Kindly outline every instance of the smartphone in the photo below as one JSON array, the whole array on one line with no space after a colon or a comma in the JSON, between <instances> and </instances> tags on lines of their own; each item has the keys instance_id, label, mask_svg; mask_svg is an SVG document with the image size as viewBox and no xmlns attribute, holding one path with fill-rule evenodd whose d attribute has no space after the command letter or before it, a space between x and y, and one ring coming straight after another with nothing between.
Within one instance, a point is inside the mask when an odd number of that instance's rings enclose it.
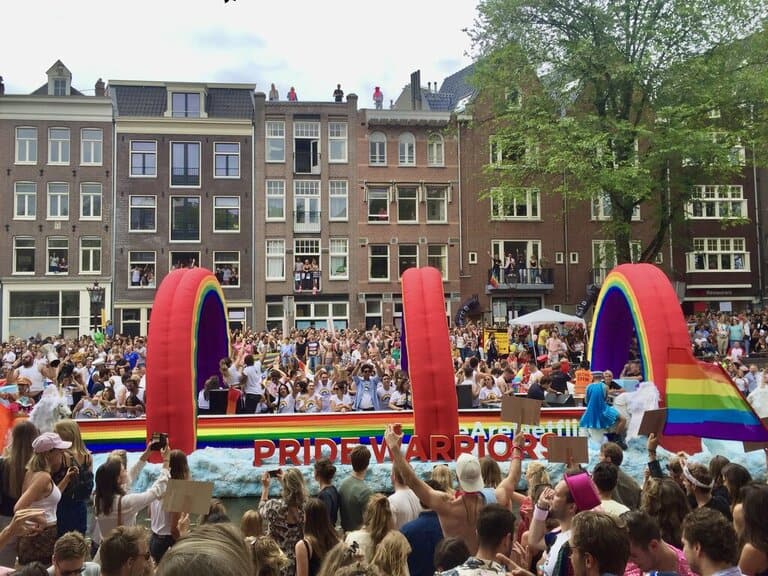
<instances>
[{"instance_id":1,"label":"smartphone","mask_svg":"<svg viewBox=\"0 0 768 576\"><path fill-rule=\"evenodd\" d=\"M277 470L272 470L268 471L268 476L274 478L279 477L281 470L279 469L275 469Z\"/></svg>"},{"instance_id":2,"label":"smartphone","mask_svg":"<svg viewBox=\"0 0 768 576\"><path fill-rule=\"evenodd\" d=\"M167 445L168 433L153 433L150 444L150 449L157 451L164 449Z\"/></svg>"}]
</instances>

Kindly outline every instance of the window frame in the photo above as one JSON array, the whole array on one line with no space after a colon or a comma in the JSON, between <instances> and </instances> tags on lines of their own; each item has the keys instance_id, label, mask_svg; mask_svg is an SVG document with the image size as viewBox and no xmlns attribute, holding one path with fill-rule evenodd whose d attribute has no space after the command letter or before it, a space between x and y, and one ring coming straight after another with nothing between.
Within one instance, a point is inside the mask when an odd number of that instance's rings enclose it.
<instances>
[{"instance_id":1,"label":"window frame","mask_svg":"<svg viewBox=\"0 0 768 576\"><path fill-rule=\"evenodd\" d=\"M593 221L610 221L613 219L612 210L612 205L609 195L603 192L593 196L590 200L590 219ZM641 209L640 205L633 206L633 212L631 217L631 221L641 221Z\"/></svg>"},{"instance_id":2,"label":"window frame","mask_svg":"<svg viewBox=\"0 0 768 576\"><path fill-rule=\"evenodd\" d=\"M80 149L80 166L103 166L103 129L101 128L89 127L91 128L81 128L80 133L81 144ZM90 148L90 154L92 159L95 155L94 152L98 151L99 161L95 161L85 162L86 148ZM98 140L88 139L84 136L88 131L97 132L100 136Z\"/></svg>"},{"instance_id":3,"label":"window frame","mask_svg":"<svg viewBox=\"0 0 768 576\"><path fill-rule=\"evenodd\" d=\"M284 179L267 179L265 182L265 196L266 200L265 211L265 221L270 222L286 222L286 183ZM274 200L280 198L282 217L276 217L270 216L270 199ZM270 184L274 185L279 184L281 189L278 195L275 190L270 191Z\"/></svg>"},{"instance_id":4,"label":"window frame","mask_svg":"<svg viewBox=\"0 0 768 576\"><path fill-rule=\"evenodd\" d=\"M691 273L751 273L751 253L747 248L746 237L693 237L691 243L691 250L686 253L686 272ZM704 268L696 268L696 258L700 253L703 257ZM724 256L730 258L731 267L727 268L722 266ZM743 260L741 269L735 266L737 255L741 255ZM711 257L713 256L718 265L715 269L708 266ZM711 242L717 243L717 250L709 250ZM736 241L741 244L741 249L737 250L735 246ZM697 244L701 243L702 250L697 250Z\"/></svg>"},{"instance_id":5,"label":"window frame","mask_svg":"<svg viewBox=\"0 0 768 576\"><path fill-rule=\"evenodd\" d=\"M414 134L410 132L404 132L398 135L398 166L403 167L411 167L416 166L416 138Z\"/></svg>"},{"instance_id":6,"label":"window frame","mask_svg":"<svg viewBox=\"0 0 768 576\"><path fill-rule=\"evenodd\" d=\"M170 165L169 176L169 188L185 188L200 189L202 185L202 168L201 164L202 158L202 143L199 141L178 140L180 141L169 141L169 161ZM187 160L191 157L188 152L190 146L197 146L197 184L173 184L174 174L174 145L183 145L185 150L184 155L185 162L184 169L184 178L190 178L189 171L195 169L187 166Z\"/></svg>"},{"instance_id":7,"label":"window frame","mask_svg":"<svg viewBox=\"0 0 768 576\"><path fill-rule=\"evenodd\" d=\"M202 94L198 91L176 91L170 90L170 107L171 111L170 116L174 118L199 118L203 117L203 111L204 99ZM189 102L189 96L196 96L198 100L197 103L197 113L193 115L190 113ZM175 99L176 95L184 96L184 103L183 110L177 111Z\"/></svg>"},{"instance_id":8,"label":"window frame","mask_svg":"<svg viewBox=\"0 0 768 576\"><path fill-rule=\"evenodd\" d=\"M448 281L448 271L449 263L448 244L428 244L427 249L427 265L434 267L441 271L441 277L443 281ZM437 257L444 263L444 266L434 266L433 262ZM430 251L434 248L439 248L441 253L437 256L430 254Z\"/></svg>"},{"instance_id":9,"label":"window frame","mask_svg":"<svg viewBox=\"0 0 768 576\"><path fill-rule=\"evenodd\" d=\"M345 179L330 179L328 183L328 221L348 222L349 218L349 182ZM344 209L344 217L335 217L332 207L334 199L339 199L343 197ZM339 187L343 189L343 194L339 193L339 190L335 190L335 185L344 185Z\"/></svg>"},{"instance_id":10,"label":"window frame","mask_svg":"<svg viewBox=\"0 0 768 576\"><path fill-rule=\"evenodd\" d=\"M286 163L286 141L285 120L265 120L265 163ZM276 159L270 158L270 141L282 141L282 159ZM280 135L270 135L270 128L276 128L280 125L282 134Z\"/></svg>"},{"instance_id":11,"label":"window frame","mask_svg":"<svg viewBox=\"0 0 768 576\"><path fill-rule=\"evenodd\" d=\"M418 243L397 243L397 259L398 279L402 279L402 274L409 268L419 268L419 247ZM412 266L407 266L403 269L403 259L416 258ZM414 254L403 254L403 249L413 249Z\"/></svg>"},{"instance_id":12,"label":"window frame","mask_svg":"<svg viewBox=\"0 0 768 576\"><path fill-rule=\"evenodd\" d=\"M48 236L46 239L46 260L45 275L50 276L65 276L69 275L70 270L69 270L71 259L70 260L69 238L65 236ZM62 250L66 250L67 270L64 272L55 272L50 270L50 260L52 255L52 251L60 251ZM66 243L66 246L52 246L52 242L62 242Z\"/></svg>"},{"instance_id":13,"label":"window frame","mask_svg":"<svg viewBox=\"0 0 768 576\"><path fill-rule=\"evenodd\" d=\"M48 127L48 154L47 165L67 166L70 164L71 156L71 129L68 127L55 126L57 127ZM53 138L53 131L59 131L66 132L67 136L66 138ZM54 148L58 149L59 160L55 161L52 161ZM66 160L60 159L66 154Z\"/></svg>"},{"instance_id":14,"label":"window frame","mask_svg":"<svg viewBox=\"0 0 768 576\"><path fill-rule=\"evenodd\" d=\"M157 232L158 217L157 216L158 208L157 195L146 195L136 194L134 195L129 195L128 208L128 233L153 233ZM132 226L133 222L132 213L133 209L144 210L152 210L154 215L153 220L155 225L150 229L145 229L141 228L137 229ZM138 206L134 207L132 203L134 198L152 198L154 202L152 206Z\"/></svg>"},{"instance_id":15,"label":"window frame","mask_svg":"<svg viewBox=\"0 0 768 576\"><path fill-rule=\"evenodd\" d=\"M13 220L36 220L37 216L37 183L33 181L16 181L14 184L14 213ZM26 199L24 203L25 207L25 212L23 215L19 213L19 200L22 196ZM20 192L19 185L28 185L32 187L32 191ZM29 214L29 198L34 198L34 208L33 213Z\"/></svg>"},{"instance_id":16,"label":"window frame","mask_svg":"<svg viewBox=\"0 0 768 576\"><path fill-rule=\"evenodd\" d=\"M80 187L80 221L101 221L103 217L103 185L99 182L81 182ZM90 205L91 209L91 215L86 215L84 211L86 205L83 199L87 196L91 197ZM94 205L93 200L94 197L98 197L98 202L99 212L97 216L93 214L94 210L93 209ZM86 192L86 187L98 187L98 195L94 192Z\"/></svg>"},{"instance_id":17,"label":"window frame","mask_svg":"<svg viewBox=\"0 0 768 576\"><path fill-rule=\"evenodd\" d=\"M366 220L367 224L388 224L391 222L390 213L390 186L384 186L369 185L366 191L366 203L367 207L366 214ZM377 206L382 202L382 194L386 210L386 214L371 214L372 207Z\"/></svg>"},{"instance_id":18,"label":"window frame","mask_svg":"<svg viewBox=\"0 0 768 576\"><path fill-rule=\"evenodd\" d=\"M241 232L242 215L241 206L241 199L239 196L225 195L214 195L212 202L212 229L213 233L237 234ZM217 220L216 217L217 211L225 210L224 211L234 209L231 207L217 207L216 204L218 199L232 199L236 200L237 220L237 230L223 229L218 229L216 225Z\"/></svg>"},{"instance_id":19,"label":"window frame","mask_svg":"<svg viewBox=\"0 0 768 576\"><path fill-rule=\"evenodd\" d=\"M38 163L39 150L38 143L38 128L34 126L17 126L15 129L15 165L34 165ZM20 138L19 133L22 130L34 131L34 138ZM21 143L24 142L25 157L24 161L20 159ZM34 148L34 159L30 159L30 149ZM31 142L35 142L33 146L30 145Z\"/></svg>"},{"instance_id":20,"label":"window frame","mask_svg":"<svg viewBox=\"0 0 768 576\"><path fill-rule=\"evenodd\" d=\"M329 240L329 255L328 276L330 281L343 280L349 280L349 238L330 237ZM345 270L342 274L337 274L334 268L332 259L335 257L339 258L343 257L345 260ZM344 250L334 250L334 241L344 246Z\"/></svg>"},{"instance_id":21,"label":"window frame","mask_svg":"<svg viewBox=\"0 0 768 576\"><path fill-rule=\"evenodd\" d=\"M239 288L242 286L241 281L241 264L240 251L226 250L213 251L213 269L215 275L216 268L219 263L226 265L236 264L238 282L235 284L225 284L220 282L221 288ZM217 261L217 255L221 254L237 254L237 260L227 260Z\"/></svg>"},{"instance_id":22,"label":"window frame","mask_svg":"<svg viewBox=\"0 0 768 576\"><path fill-rule=\"evenodd\" d=\"M368 244L368 282L373 283L381 283L390 282L391 275L390 246L389 244ZM372 270L373 258L383 259L384 255L378 255L374 256L372 252L373 248L384 248L386 252L387 270L387 274L385 278L374 278L372 275Z\"/></svg>"},{"instance_id":23,"label":"window frame","mask_svg":"<svg viewBox=\"0 0 768 576\"><path fill-rule=\"evenodd\" d=\"M448 186L426 186L424 191L426 204L426 224L444 224L448 222L448 207L449 199ZM443 206L443 219L430 219L430 203L440 201ZM442 192L442 199L430 198L430 192Z\"/></svg>"},{"instance_id":24,"label":"window frame","mask_svg":"<svg viewBox=\"0 0 768 576\"><path fill-rule=\"evenodd\" d=\"M69 219L70 190L69 183L65 182L47 182L47 199L46 218L47 220L68 221ZM59 202L59 214L54 216L51 212L51 199L52 195L60 196L66 199L66 203ZM58 192L52 193L51 187L60 185L66 187L66 193L62 192ZM61 214L61 206L64 205L67 213L63 216Z\"/></svg>"},{"instance_id":25,"label":"window frame","mask_svg":"<svg viewBox=\"0 0 768 576\"><path fill-rule=\"evenodd\" d=\"M241 146L239 142L225 141L213 142L213 175L214 179L228 179L232 180L241 178ZM218 175L218 166L217 161L218 157L224 157L226 158L235 157L237 161L237 165L236 174L232 175L228 174L222 175ZM237 146L237 152L220 152L216 150L219 145L228 146ZM227 172L229 172L229 161L226 162Z\"/></svg>"},{"instance_id":26,"label":"window frame","mask_svg":"<svg viewBox=\"0 0 768 576\"><path fill-rule=\"evenodd\" d=\"M129 178L157 178L158 168L158 144L157 140L130 140L129 145ZM146 163L143 158L150 156L154 158L153 172L150 174L145 173L141 174L134 173L134 165L133 161L134 155L142 157L142 170L146 173ZM153 148L153 151L134 150L133 148L134 144L151 144Z\"/></svg>"},{"instance_id":27,"label":"window frame","mask_svg":"<svg viewBox=\"0 0 768 576\"><path fill-rule=\"evenodd\" d=\"M445 140L441 133L431 132L427 138L427 165L430 167L445 167ZM439 155L436 154L439 149Z\"/></svg>"},{"instance_id":28,"label":"window frame","mask_svg":"<svg viewBox=\"0 0 768 576\"><path fill-rule=\"evenodd\" d=\"M380 131L375 131L370 134L368 138L369 143L368 150L368 162L369 166L387 166L387 138L385 133ZM374 153L374 145L377 148Z\"/></svg>"},{"instance_id":29,"label":"window frame","mask_svg":"<svg viewBox=\"0 0 768 576\"><path fill-rule=\"evenodd\" d=\"M35 275L36 271L36 238L32 236L14 236L13 241L13 262L12 275ZM19 262L18 253L19 250L32 250L32 271L19 271L18 266ZM19 246L18 242L21 240L31 242L31 246Z\"/></svg>"},{"instance_id":30,"label":"window frame","mask_svg":"<svg viewBox=\"0 0 768 576\"><path fill-rule=\"evenodd\" d=\"M169 223L168 230L170 243L200 243L202 236L202 204L200 195L169 195L168 205L169 213ZM174 227L174 208L173 203L175 199L179 199L181 198L188 200L191 199L196 199L198 204L198 232L196 240L188 239L173 239Z\"/></svg>"},{"instance_id":31,"label":"window frame","mask_svg":"<svg viewBox=\"0 0 768 576\"><path fill-rule=\"evenodd\" d=\"M348 163L348 121L332 120L328 120L328 160L329 164L339 164ZM338 158L334 158L333 149L333 144L334 142L338 143L343 142L342 146L343 154ZM343 136L335 135L333 134L332 130L334 126L338 127L343 126Z\"/></svg>"},{"instance_id":32,"label":"window frame","mask_svg":"<svg viewBox=\"0 0 768 576\"><path fill-rule=\"evenodd\" d=\"M397 218L397 224L419 224L419 187L416 185L397 185L396 190ZM413 192L413 198L407 198L406 200L413 203L414 209L414 218L411 220L407 220L401 219L401 201L402 203L401 194L404 191Z\"/></svg>"},{"instance_id":33,"label":"window frame","mask_svg":"<svg viewBox=\"0 0 768 576\"><path fill-rule=\"evenodd\" d=\"M525 191L525 205L526 215L522 216L510 215L501 212L502 209L506 212L507 205L505 201L513 200L510 208L516 213L519 201L516 197L508 198L496 198L492 189L490 201L490 221L541 221L541 190L537 187L521 187L514 190ZM535 210L536 216L529 215ZM535 193L535 202L532 200Z\"/></svg>"},{"instance_id":34,"label":"window frame","mask_svg":"<svg viewBox=\"0 0 768 576\"><path fill-rule=\"evenodd\" d=\"M128 257L127 261L128 271L127 277L128 283L128 289L154 289L157 285L157 255L156 251L150 250L134 250L132 251L128 251ZM145 269L150 264L150 260L141 260L135 259L134 254L151 254L152 258L151 262L154 284L141 285L141 282L137 285L132 285L132 266L135 264L143 265Z\"/></svg>"},{"instance_id":35,"label":"window frame","mask_svg":"<svg viewBox=\"0 0 768 576\"><path fill-rule=\"evenodd\" d=\"M286 241L282 238L267 238L265 241L265 282L284 282L286 278ZM270 261L282 261L282 276L270 276ZM282 250L278 252L270 251L270 244L274 247L282 246Z\"/></svg>"},{"instance_id":36,"label":"window frame","mask_svg":"<svg viewBox=\"0 0 768 576\"><path fill-rule=\"evenodd\" d=\"M693 185L690 200L686 205L686 218L692 220L735 220L747 218L748 210L748 201L744 194L743 185ZM741 205L741 214L737 216L732 216L721 214L721 208L723 204L728 204L732 205L737 203ZM697 203L701 204L702 215L695 215L694 210ZM711 216L705 214L707 206L713 206L713 212ZM721 189L724 189L726 196L720 197ZM732 196L733 192L738 192L740 196L736 197Z\"/></svg>"},{"instance_id":37,"label":"window frame","mask_svg":"<svg viewBox=\"0 0 768 576\"><path fill-rule=\"evenodd\" d=\"M103 248L102 238L97 236L81 236L79 240L79 253L80 275L96 275L101 274L101 268ZM93 253L98 250L98 269L86 269L85 263L86 261L86 250L90 253L90 262L92 265L94 260ZM83 245L84 241L98 241L98 247L92 246L86 247Z\"/></svg>"}]
</instances>

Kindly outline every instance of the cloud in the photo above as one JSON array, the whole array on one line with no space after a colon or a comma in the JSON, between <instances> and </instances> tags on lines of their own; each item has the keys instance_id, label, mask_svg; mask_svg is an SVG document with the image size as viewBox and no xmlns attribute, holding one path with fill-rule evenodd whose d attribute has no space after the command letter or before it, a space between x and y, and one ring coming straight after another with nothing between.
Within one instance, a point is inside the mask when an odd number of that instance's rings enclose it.
<instances>
[{"instance_id":1,"label":"cloud","mask_svg":"<svg viewBox=\"0 0 768 576\"><path fill-rule=\"evenodd\" d=\"M265 48L266 44L265 40L261 37L253 33L242 31L234 31L230 29L218 28L201 30L192 34L190 40L191 44L195 45L201 48L212 48L219 51L226 50L259 50Z\"/></svg>"}]
</instances>

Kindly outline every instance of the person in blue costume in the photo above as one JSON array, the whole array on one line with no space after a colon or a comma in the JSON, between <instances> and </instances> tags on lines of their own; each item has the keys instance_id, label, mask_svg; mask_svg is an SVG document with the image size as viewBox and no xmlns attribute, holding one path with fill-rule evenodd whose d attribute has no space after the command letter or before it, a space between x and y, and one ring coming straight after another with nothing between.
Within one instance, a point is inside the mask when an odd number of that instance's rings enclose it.
<instances>
[{"instance_id":1,"label":"person in blue costume","mask_svg":"<svg viewBox=\"0 0 768 576\"><path fill-rule=\"evenodd\" d=\"M628 448L621 438L627 426L627 420L619 413L617 409L607 403L608 389L604 382L596 382L587 386L585 393L585 399L586 409L579 423L580 428L588 429L605 430L607 440L616 442L623 449Z\"/></svg>"}]
</instances>

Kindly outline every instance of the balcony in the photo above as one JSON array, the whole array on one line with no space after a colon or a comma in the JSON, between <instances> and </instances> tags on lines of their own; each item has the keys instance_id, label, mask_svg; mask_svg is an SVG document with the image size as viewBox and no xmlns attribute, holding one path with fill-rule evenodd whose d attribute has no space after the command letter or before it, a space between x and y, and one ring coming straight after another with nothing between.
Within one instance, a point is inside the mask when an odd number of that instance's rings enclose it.
<instances>
[{"instance_id":1,"label":"balcony","mask_svg":"<svg viewBox=\"0 0 768 576\"><path fill-rule=\"evenodd\" d=\"M294 225L293 227L294 233L320 233L321 229L321 211L294 211Z\"/></svg>"},{"instance_id":2,"label":"balcony","mask_svg":"<svg viewBox=\"0 0 768 576\"><path fill-rule=\"evenodd\" d=\"M322 284L322 273L319 267L308 263L307 259L302 267L298 261L294 275L294 285L293 290L295 294L317 294L321 292Z\"/></svg>"},{"instance_id":3,"label":"balcony","mask_svg":"<svg viewBox=\"0 0 768 576\"><path fill-rule=\"evenodd\" d=\"M199 168L172 168L171 185L174 186L199 186L200 182L199 175Z\"/></svg>"},{"instance_id":4,"label":"balcony","mask_svg":"<svg viewBox=\"0 0 768 576\"><path fill-rule=\"evenodd\" d=\"M489 282L486 286L486 294L508 291L525 292L548 292L554 289L554 269L550 268L525 268L506 274L503 269L499 271L489 270L488 273Z\"/></svg>"}]
</instances>

